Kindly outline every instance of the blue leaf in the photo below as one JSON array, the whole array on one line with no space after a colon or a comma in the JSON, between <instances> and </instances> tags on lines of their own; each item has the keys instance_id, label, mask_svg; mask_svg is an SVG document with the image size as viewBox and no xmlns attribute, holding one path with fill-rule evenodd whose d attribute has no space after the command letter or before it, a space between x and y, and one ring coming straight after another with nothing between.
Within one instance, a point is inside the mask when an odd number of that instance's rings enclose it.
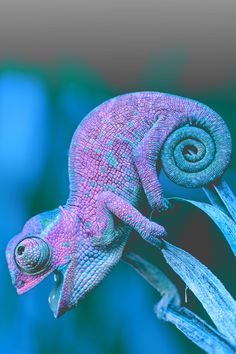
<instances>
[{"instance_id":1,"label":"blue leaf","mask_svg":"<svg viewBox=\"0 0 236 354\"><path fill-rule=\"evenodd\" d=\"M236 345L236 303L224 286L214 274L205 266L190 254L171 244L163 240L164 248L161 250L167 262L182 279L199 300L218 329L233 345Z\"/></svg>"},{"instance_id":2,"label":"blue leaf","mask_svg":"<svg viewBox=\"0 0 236 354\"><path fill-rule=\"evenodd\" d=\"M170 198L170 200L176 202L174 201L180 202L189 203L195 206L200 209L210 217L213 221L219 228L220 229L231 248L235 256L236 254L236 225L230 217L216 207L211 205L207 203L198 202L181 198Z\"/></svg>"},{"instance_id":3,"label":"blue leaf","mask_svg":"<svg viewBox=\"0 0 236 354\"><path fill-rule=\"evenodd\" d=\"M221 334L192 312L184 307L180 307L180 297L177 289L170 279L158 268L133 252L131 253L126 253L122 258L128 263L152 286L156 289L161 296L160 300L155 307L154 310L158 318L164 320L173 324L189 339L209 354L231 354L235 353L236 349L233 345L230 344L225 336Z\"/></svg>"}]
</instances>

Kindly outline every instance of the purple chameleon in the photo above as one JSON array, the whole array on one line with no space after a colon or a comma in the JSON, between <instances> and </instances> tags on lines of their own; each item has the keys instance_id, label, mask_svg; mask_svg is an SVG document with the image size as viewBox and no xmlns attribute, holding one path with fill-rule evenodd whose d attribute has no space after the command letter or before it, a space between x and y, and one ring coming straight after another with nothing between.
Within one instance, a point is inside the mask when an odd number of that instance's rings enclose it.
<instances>
[{"instance_id":1,"label":"purple chameleon","mask_svg":"<svg viewBox=\"0 0 236 354\"><path fill-rule=\"evenodd\" d=\"M163 227L143 216L138 210L141 204L147 200L152 210L163 211L169 206L163 195L158 176L161 166L171 179L182 186L191 187L199 187L213 181L222 175L230 159L231 141L229 132L221 117L207 106L193 100L172 95L154 92L140 92L127 94L110 99L93 110L82 122L75 132L70 147L69 162L70 193L66 204L51 211L41 213L31 218L25 225L22 231L9 242L6 254L12 281L19 295L35 286L54 271L55 283L49 297L50 306L56 318L76 306L80 299L97 285L120 259L132 228L145 240L155 245L159 246L166 232Z\"/></svg>"}]
</instances>

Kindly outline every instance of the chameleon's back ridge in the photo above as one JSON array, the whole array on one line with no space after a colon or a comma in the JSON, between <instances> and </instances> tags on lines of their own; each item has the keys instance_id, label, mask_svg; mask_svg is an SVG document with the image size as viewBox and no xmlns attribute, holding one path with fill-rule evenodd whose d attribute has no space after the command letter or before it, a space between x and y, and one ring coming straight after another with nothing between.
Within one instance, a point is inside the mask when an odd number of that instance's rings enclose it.
<instances>
[{"instance_id":1,"label":"chameleon's back ridge","mask_svg":"<svg viewBox=\"0 0 236 354\"><path fill-rule=\"evenodd\" d=\"M50 305L55 317L60 316L77 305L80 299L99 284L105 276L121 258L131 230L135 230L144 240L158 247L162 244L162 238L168 236L164 227L146 217L140 213L140 204L145 202L149 204L150 210L159 212L167 208L168 204L159 181L159 174L162 167L170 179L180 185L187 187L202 187L220 178L229 163L231 154L231 139L229 131L222 118L210 108L196 101L178 96L155 92L140 92L119 96L107 101L96 108L82 121L73 136L70 148L69 161L70 194L66 204L48 212L41 213L31 218L20 233L10 240L6 254L12 281L20 295L35 286L51 273L55 272L55 283L49 298Z\"/></svg>"},{"instance_id":2,"label":"chameleon's back ridge","mask_svg":"<svg viewBox=\"0 0 236 354\"><path fill-rule=\"evenodd\" d=\"M156 164L157 174L163 166L166 174L173 182L185 187L200 187L215 180L222 175L229 163L231 154L231 139L229 131L222 118L215 112L208 107L196 101L177 96L154 92L140 92L127 94L113 98L99 106L88 115L82 122L75 133L71 144L69 170L71 193L69 203L81 206L81 200L85 200L91 207L95 194L108 190L115 192L136 204L139 197L140 187L140 177L134 155L141 155L136 160L142 158Z\"/></svg>"}]
</instances>

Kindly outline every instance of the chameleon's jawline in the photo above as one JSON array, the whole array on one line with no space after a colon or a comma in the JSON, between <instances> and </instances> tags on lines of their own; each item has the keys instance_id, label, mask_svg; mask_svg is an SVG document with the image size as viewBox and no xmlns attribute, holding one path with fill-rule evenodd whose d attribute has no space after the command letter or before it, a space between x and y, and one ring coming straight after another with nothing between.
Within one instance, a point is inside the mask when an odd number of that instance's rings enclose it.
<instances>
[{"instance_id":1,"label":"chameleon's jawline","mask_svg":"<svg viewBox=\"0 0 236 354\"><path fill-rule=\"evenodd\" d=\"M61 300L63 299L64 285L65 280L68 270L70 263L70 262L65 265L56 269L54 272L54 284L49 296L48 301L49 301L49 305L53 313L55 318L57 318L61 316L66 310L66 304Z\"/></svg>"}]
</instances>

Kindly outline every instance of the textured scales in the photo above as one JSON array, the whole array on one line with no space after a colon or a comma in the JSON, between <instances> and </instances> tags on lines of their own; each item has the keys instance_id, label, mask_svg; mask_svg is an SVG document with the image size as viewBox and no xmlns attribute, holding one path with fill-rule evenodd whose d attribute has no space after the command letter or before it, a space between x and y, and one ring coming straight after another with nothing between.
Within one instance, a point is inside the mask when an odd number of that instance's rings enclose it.
<instances>
[{"instance_id":1,"label":"textured scales","mask_svg":"<svg viewBox=\"0 0 236 354\"><path fill-rule=\"evenodd\" d=\"M116 97L104 103L95 109L84 119L75 132L71 143L69 159L70 194L66 204L52 211L39 214L30 219L25 225L22 232L9 242L6 254L12 281L20 295L36 285L53 271L55 282L48 301L56 317L76 306L79 300L99 283L109 271L120 259L131 229L135 230L147 241L155 245L160 245L160 238L166 235L164 228L143 216L138 210L145 193L150 207L154 210L164 210L167 206L157 177L162 166L169 177L178 184L190 187L198 187L211 182L222 175L230 160L231 142L229 131L221 118L207 106L186 98L154 92L141 92L128 94Z\"/></svg>"}]
</instances>

